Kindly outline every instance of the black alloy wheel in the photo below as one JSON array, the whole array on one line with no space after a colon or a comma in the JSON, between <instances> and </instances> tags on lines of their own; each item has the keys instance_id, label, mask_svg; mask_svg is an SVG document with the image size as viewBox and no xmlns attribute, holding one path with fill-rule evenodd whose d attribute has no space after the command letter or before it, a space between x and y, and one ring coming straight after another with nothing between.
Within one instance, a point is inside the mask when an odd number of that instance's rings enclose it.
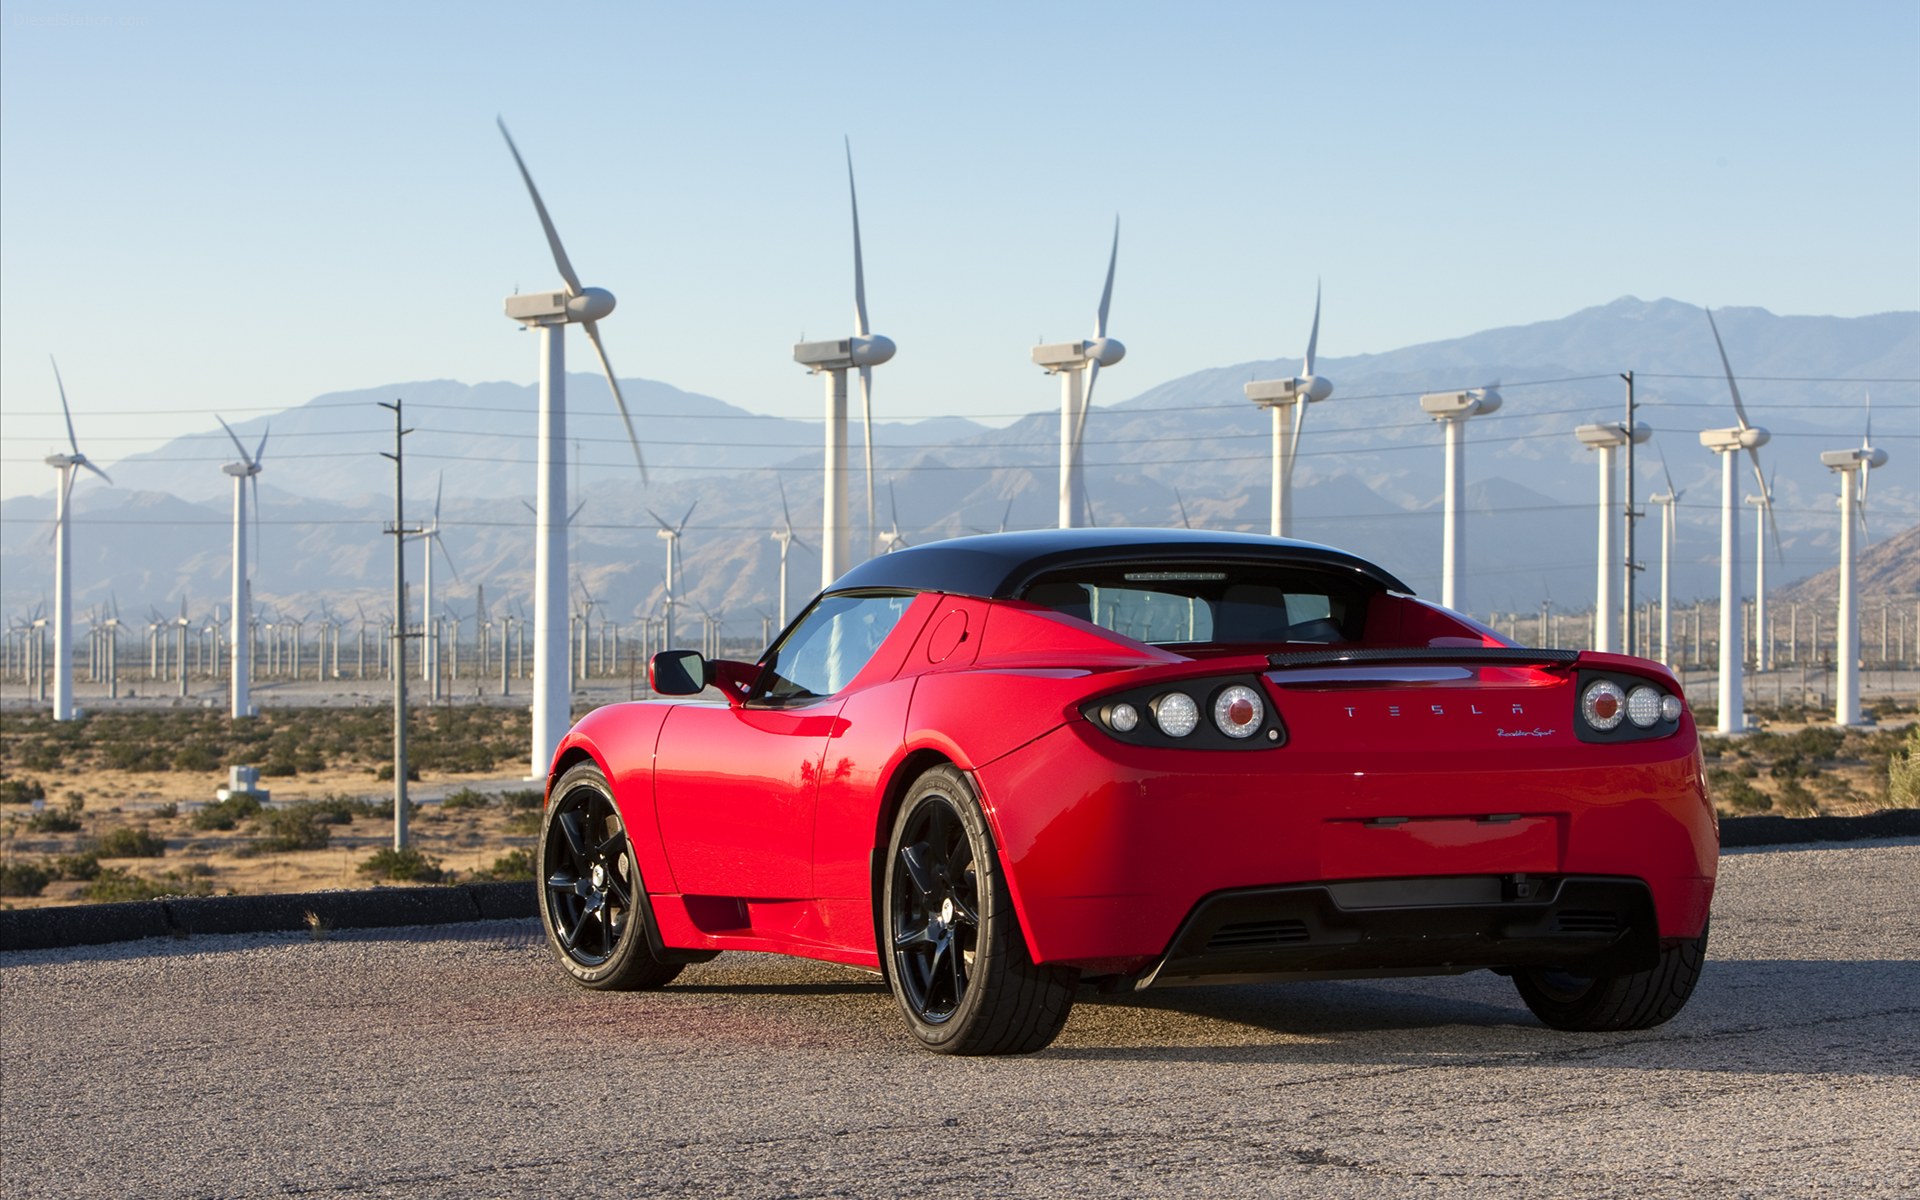
<instances>
[{"instance_id":1,"label":"black alloy wheel","mask_svg":"<svg viewBox=\"0 0 1920 1200\"><path fill-rule=\"evenodd\" d=\"M952 766L927 770L909 789L896 816L881 886L880 944L890 986L913 1034L930 1051L967 1055L1025 1053L1045 1048L1059 1032L1071 1010L1077 970L1034 963L1016 914L981 806L969 776Z\"/></svg>"},{"instance_id":2,"label":"black alloy wheel","mask_svg":"<svg viewBox=\"0 0 1920 1200\"><path fill-rule=\"evenodd\" d=\"M541 882L540 906L549 944L561 964L576 981L590 988L616 990L659 986L679 974L680 965L661 963L652 953L646 929L647 918L640 877L621 817L602 772L590 762L571 768L554 786L542 826L535 872Z\"/></svg>"}]
</instances>

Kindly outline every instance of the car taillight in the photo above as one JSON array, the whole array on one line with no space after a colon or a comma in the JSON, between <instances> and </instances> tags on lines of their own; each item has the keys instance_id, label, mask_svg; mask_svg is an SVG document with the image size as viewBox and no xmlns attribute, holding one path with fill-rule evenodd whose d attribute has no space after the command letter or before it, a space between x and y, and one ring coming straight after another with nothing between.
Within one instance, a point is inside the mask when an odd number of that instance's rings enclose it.
<instances>
[{"instance_id":1,"label":"car taillight","mask_svg":"<svg viewBox=\"0 0 1920 1200\"><path fill-rule=\"evenodd\" d=\"M1584 670L1578 676L1578 697L1579 719L1574 722L1574 732L1581 741L1612 743L1663 737L1676 732L1685 710L1683 699L1656 682L1625 673Z\"/></svg>"},{"instance_id":2,"label":"car taillight","mask_svg":"<svg viewBox=\"0 0 1920 1200\"><path fill-rule=\"evenodd\" d=\"M1161 732L1170 737L1183 738L1192 733L1198 723L1198 708L1190 696L1176 691L1159 696L1151 705L1155 720Z\"/></svg>"},{"instance_id":3,"label":"car taillight","mask_svg":"<svg viewBox=\"0 0 1920 1200\"><path fill-rule=\"evenodd\" d=\"M1222 733L1237 740L1249 737L1259 730L1264 720L1265 706L1259 694L1253 689L1244 685L1234 685L1224 689L1215 697L1212 707L1213 720Z\"/></svg>"}]
</instances>

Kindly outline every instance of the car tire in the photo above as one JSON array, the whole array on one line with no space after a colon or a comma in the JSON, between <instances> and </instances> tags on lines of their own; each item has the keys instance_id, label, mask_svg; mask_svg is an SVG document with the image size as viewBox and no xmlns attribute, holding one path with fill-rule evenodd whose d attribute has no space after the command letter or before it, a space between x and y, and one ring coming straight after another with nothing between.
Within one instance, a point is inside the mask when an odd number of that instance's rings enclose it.
<instances>
[{"instance_id":1,"label":"car tire","mask_svg":"<svg viewBox=\"0 0 1920 1200\"><path fill-rule=\"evenodd\" d=\"M595 763L583 762L566 771L551 789L536 849L535 871L539 886L539 908L548 943L559 963L579 985L598 990L633 990L662 986L681 972L682 964L662 962L654 956L647 924L650 919L637 863L605 775Z\"/></svg>"},{"instance_id":2,"label":"car tire","mask_svg":"<svg viewBox=\"0 0 1920 1200\"><path fill-rule=\"evenodd\" d=\"M902 801L890 838L881 896L882 955L891 989L915 1038L929 1051L960 1055L1020 1054L1041 1050L1057 1036L1071 1010L1078 971L1033 963L976 793L965 772L941 765L918 777Z\"/></svg>"},{"instance_id":3,"label":"car tire","mask_svg":"<svg viewBox=\"0 0 1920 1200\"><path fill-rule=\"evenodd\" d=\"M1527 1007L1546 1025L1562 1031L1619 1031L1651 1028L1668 1021L1682 1009L1696 986L1704 964L1708 933L1704 927L1699 937L1662 948L1656 965L1645 971L1589 977L1564 971L1535 969L1515 972L1514 982Z\"/></svg>"}]
</instances>

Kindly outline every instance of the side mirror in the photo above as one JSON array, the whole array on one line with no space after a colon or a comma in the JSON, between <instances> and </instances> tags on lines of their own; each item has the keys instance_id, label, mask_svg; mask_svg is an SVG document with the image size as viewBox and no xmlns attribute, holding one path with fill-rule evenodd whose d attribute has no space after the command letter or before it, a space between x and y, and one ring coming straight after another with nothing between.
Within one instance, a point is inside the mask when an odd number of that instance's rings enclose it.
<instances>
[{"instance_id":1,"label":"side mirror","mask_svg":"<svg viewBox=\"0 0 1920 1200\"><path fill-rule=\"evenodd\" d=\"M650 686L656 694L670 696L690 696L700 693L708 684L708 665L699 652L690 650L656 652L650 660L648 673Z\"/></svg>"}]
</instances>

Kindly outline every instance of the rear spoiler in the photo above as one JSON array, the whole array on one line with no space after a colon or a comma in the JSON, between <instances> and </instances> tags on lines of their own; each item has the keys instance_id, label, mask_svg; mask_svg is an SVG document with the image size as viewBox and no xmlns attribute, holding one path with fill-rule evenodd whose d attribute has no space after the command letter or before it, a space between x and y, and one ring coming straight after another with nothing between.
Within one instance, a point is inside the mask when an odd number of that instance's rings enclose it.
<instances>
[{"instance_id":1,"label":"rear spoiler","mask_svg":"<svg viewBox=\"0 0 1920 1200\"><path fill-rule=\"evenodd\" d=\"M1564 666L1573 664L1582 653L1576 650L1490 646L1467 646L1463 647L1398 647L1342 648L1274 652L1267 655L1269 666L1276 668L1320 666L1341 664L1432 663L1532 665Z\"/></svg>"}]
</instances>

